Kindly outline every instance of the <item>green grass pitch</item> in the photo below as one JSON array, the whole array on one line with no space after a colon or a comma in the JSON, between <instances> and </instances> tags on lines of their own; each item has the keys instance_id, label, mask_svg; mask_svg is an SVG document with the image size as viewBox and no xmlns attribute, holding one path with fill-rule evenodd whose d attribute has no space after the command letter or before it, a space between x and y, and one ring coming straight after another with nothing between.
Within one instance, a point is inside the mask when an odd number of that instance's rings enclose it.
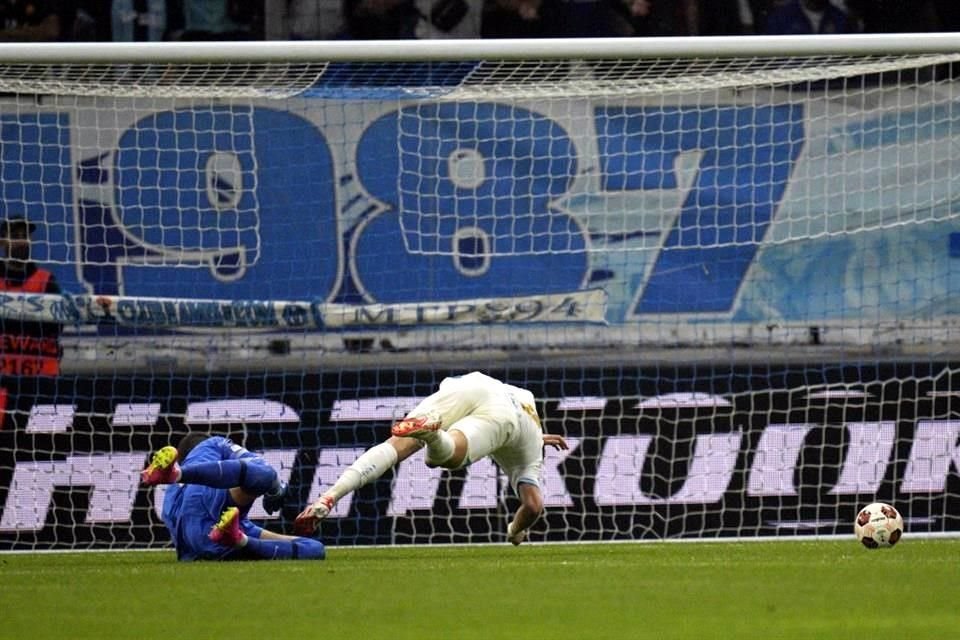
<instances>
[{"instance_id":1,"label":"green grass pitch","mask_svg":"<svg viewBox=\"0 0 960 640\"><path fill-rule=\"evenodd\" d=\"M956 639L960 624L960 539L906 539L895 549L869 551L850 540L682 543L409 547L357 549L332 548L324 562L176 563L172 552L0 554L0 638L15 640L101 638L339 639L508 639L839 638Z\"/></svg>"}]
</instances>

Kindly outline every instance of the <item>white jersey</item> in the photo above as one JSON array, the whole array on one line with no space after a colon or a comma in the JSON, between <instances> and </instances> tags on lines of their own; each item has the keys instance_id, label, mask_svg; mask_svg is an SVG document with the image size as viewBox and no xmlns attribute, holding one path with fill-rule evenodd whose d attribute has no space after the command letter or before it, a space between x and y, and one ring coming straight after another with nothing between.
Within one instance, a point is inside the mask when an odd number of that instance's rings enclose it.
<instances>
[{"instance_id":1,"label":"white jersey","mask_svg":"<svg viewBox=\"0 0 960 640\"><path fill-rule=\"evenodd\" d=\"M504 383L478 371L461 376L444 378L436 392L422 401L407 417L415 417L430 414L440 417L443 430L459 430L465 435L469 444L465 465L487 456L491 457L507 475L514 490L521 481L539 486L543 457L543 439L534 396L530 391Z\"/></svg>"}]
</instances>

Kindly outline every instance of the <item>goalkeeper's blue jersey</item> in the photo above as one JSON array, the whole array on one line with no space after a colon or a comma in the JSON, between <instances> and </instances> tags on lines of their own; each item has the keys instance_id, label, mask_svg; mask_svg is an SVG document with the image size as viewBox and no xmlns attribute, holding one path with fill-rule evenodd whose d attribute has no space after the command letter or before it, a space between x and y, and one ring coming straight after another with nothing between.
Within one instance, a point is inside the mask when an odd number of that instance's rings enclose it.
<instances>
[{"instance_id":1,"label":"goalkeeper's blue jersey","mask_svg":"<svg viewBox=\"0 0 960 640\"><path fill-rule=\"evenodd\" d=\"M170 534L180 560L213 559L226 559L237 554L236 550L211 542L208 537L209 532L227 507L235 506L228 489L189 484L168 484L162 511L162 518ZM191 450L182 464L188 464L246 458L261 460L259 456L223 437L213 436L203 441ZM241 510L241 527L245 529L253 526L246 518L250 505Z\"/></svg>"}]
</instances>

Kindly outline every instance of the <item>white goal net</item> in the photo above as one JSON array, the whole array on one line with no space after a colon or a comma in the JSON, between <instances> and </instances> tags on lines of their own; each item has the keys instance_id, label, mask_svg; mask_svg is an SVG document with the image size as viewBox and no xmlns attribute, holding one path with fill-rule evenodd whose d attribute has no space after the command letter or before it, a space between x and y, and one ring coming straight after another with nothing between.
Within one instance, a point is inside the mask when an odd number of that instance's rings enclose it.
<instances>
[{"instance_id":1,"label":"white goal net","mask_svg":"<svg viewBox=\"0 0 960 640\"><path fill-rule=\"evenodd\" d=\"M272 462L292 487L283 510L271 516L256 502L249 517L273 530L291 532L293 517L445 377L478 369L535 392L546 431L565 434L572 449L547 453L543 478L546 512L530 536L533 541L852 535L854 514L868 501L892 502L905 516L908 536L960 532L960 421L956 420L960 266L960 39L940 36L529 41L108 45L0 45L0 219L26 218L34 266L50 271L60 290L25 281L8 262L0 312L4 348L0 393L0 549L162 547L170 544L159 514L163 491L140 485L138 474L150 452L193 430L230 435ZM490 459L453 472L426 468L421 454L340 502L319 533L331 545L502 541L516 499Z\"/></svg>"}]
</instances>

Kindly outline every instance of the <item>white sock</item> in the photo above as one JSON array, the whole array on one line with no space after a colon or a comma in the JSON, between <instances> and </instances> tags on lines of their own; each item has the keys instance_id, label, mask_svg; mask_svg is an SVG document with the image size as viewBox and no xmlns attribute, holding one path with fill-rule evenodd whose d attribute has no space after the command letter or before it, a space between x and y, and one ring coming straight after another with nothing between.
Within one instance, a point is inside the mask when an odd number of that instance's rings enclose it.
<instances>
[{"instance_id":1,"label":"white sock","mask_svg":"<svg viewBox=\"0 0 960 640\"><path fill-rule=\"evenodd\" d=\"M439 430L419 437L427 446L425 462L428 466L439 466L448 460L453 456L455 447L453 438L445 431Z\"/></svg>"},{"instance_id":2,"label":"white sock","mask_svg":"<svg viewBox=\"0 0 960 640\"><path fill-rule=\"evenodd\" d=\"M369 449L356 459L341 475L336 482L325 494L333 497L336 502L345 495L377 479L397 462L397 453L393 446L388 443L384 442Z\"/></svg>"}]
</instances>

